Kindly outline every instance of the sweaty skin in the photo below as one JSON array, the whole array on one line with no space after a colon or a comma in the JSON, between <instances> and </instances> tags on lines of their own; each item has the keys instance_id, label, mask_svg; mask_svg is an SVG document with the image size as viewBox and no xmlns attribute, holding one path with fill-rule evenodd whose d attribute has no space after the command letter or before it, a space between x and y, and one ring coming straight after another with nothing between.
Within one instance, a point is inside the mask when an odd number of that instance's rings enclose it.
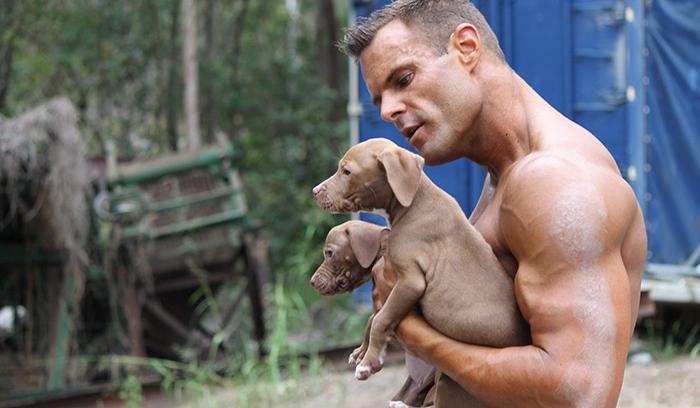
<instances>
[{"instance_id":1,"label":"sweaty skin","mask_svg":"<svg viewBox=\"0 0 700 408\"><path fill-rule=\"evenodd\" d=\"M488 172L481 197L470 219L515 281L516 302L531 328L532 344L518 347L492 348L460 343L439 333L413 312L395 330L409 351L438 368L487 405L501 407L615 407L623 379L626 357L638 310L641 276L646 255L646 236L643 217L632 189L623 179L611 155L593 135L552 108L512 70L482 47L477 28L467 23L456 26L444 55L436 55L415 31L396 19L381 28L359 59L367 86L384 119L395 124L429 164L440 164L464 157L483 165ZM389 284L377 282L378 297L385 298Z\"/></svg>"}]
</instances>

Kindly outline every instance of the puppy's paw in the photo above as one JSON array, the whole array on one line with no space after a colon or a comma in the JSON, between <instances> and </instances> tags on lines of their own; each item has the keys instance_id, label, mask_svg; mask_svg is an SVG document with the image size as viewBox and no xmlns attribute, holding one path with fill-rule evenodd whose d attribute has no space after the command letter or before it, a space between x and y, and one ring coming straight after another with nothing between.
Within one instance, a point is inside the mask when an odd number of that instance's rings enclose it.
<instances>
[{"instance_id":1,"label":"puppy's paw","mask_svg":"<svg viewBox=\"0 0 700 408\"><path fill-rule=\"evenodd\" d=\"M356 367L355 374L356 379L362 381L366 380L372 375L372 371L371 367L360 364Z\"/></svg>"},{"instance_id":2,"label":"puppy's paw","mask_svg":"<svg viewBox=\"0 0 700 408\"><path fill-rule=\"evenodd\" d=\"M409 408L409 406L404 403L405 402L399 401L390 401L388 407L389 408Z\"/></svg>"},{"instance_id":3,"label":"puppy's paw","mask_svg":"<svg viewBox=\"0 0 700 408\"><path fill-rule=\"evenodd\" d=\"M356 348L350 355L348 359L348 364L352 364L356 365L360 363L360 362L364 357L366 350L363 346Z\"/></svg>"},{"instance_id":4,"label":"puppy's paw","mask_svg":"<svg viewBox=\"0 0 700 408\"><path fill-rule=\"evenodd\" d=\"M379 372L383 367L383 357L377 358L372 358L372 356L366 355L365 356L356 368L363 367L370 370L370 375ZM356 370L356 378L357 376L357 368Z\"/></svg>"}]
</instances>

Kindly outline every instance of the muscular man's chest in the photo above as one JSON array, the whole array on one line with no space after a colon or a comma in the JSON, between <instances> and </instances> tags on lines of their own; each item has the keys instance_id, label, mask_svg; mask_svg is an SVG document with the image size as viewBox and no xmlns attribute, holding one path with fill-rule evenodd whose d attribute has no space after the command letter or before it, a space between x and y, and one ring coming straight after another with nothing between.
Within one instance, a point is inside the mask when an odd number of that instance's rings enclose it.
<instances>
[{"instance_id":1,"label":"muscular man's chest","mask_svg":"<svg viewBox=\"0 0 700 408\"><path fill-rule=\"evenodd\" d=\"M470 219L475 228L479 231L487 242L492 248L495 254L508 273L514 277L517 267L517 261L512 255L504 239L500 225L500 194L495 194L490 197L481 197L488 200L483 203L482 210L479 214L474 214Z\"/></svg>"}]
</instances>

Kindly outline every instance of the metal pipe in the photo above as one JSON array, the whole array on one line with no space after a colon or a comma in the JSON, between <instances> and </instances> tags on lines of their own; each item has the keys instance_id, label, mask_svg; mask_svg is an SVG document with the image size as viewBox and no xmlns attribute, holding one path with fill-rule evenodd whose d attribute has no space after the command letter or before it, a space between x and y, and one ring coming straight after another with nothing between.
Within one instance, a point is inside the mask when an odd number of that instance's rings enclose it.
<instances>
[{"instance_id":1,"label":"metal pipe","mask_svg":"<svg viewBox=\"0 0 700 408\"><path fill-rule=\"evenodd\" d=\"M360 142L360 118L362 114L362 107L359 96L359 77L360 73L356 62L351 57L347 57L348 62L349 82L349 100L347 109L349 120L349 127L350 147ZM356 18L355 6L352 0L348 0L348 26L354 25ZM359 213L352 213L352 219L359 220Z\"/></svg>"},{"instance_id":2,"label":"metal pipe","mask_svg":"<svg viewBox=\"0 0 700 408\"><path fill-rule=\"evenodd\" d=\"M349 82L349 101L347 109L349 117L350 143L351 146L358 143L360 135L359 127L359 123L362 112L362 107L359 96L359 70L357 64L353 59L354 58L347 57L348 62ZM348 0L348 24L349 26L355 23L356 17L355 7L352 0Z\"/></svg>"}]
</instances>

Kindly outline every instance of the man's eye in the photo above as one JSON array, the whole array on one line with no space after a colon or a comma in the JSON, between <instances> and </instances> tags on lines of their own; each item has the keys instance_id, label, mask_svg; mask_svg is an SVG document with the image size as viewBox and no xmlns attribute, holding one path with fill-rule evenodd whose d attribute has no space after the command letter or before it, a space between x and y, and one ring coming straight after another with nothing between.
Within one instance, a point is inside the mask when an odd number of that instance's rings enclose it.
<instances>
[{"instance_id":1,"label":"man's eye","mask_svg":"<svg viewBox=\"0 0 700 408\"><path fill-rule=\"evenodd\" d=\"M347 176L349 176L351 173L351 171L345 168L342 171L343 174Z\"/></svg>"},{"instance_id":2,"label":"man's eye","mask_svg":"<svg viewBox=\"0 0 700 408\"><path fill-rule=\"evenodd\" d=\"M398 84L399 86L404 87L408 85L412 80L414 74L412 73L407 73L407 74L403 76L399 79Z\"/></svg>"}]
</instances>

